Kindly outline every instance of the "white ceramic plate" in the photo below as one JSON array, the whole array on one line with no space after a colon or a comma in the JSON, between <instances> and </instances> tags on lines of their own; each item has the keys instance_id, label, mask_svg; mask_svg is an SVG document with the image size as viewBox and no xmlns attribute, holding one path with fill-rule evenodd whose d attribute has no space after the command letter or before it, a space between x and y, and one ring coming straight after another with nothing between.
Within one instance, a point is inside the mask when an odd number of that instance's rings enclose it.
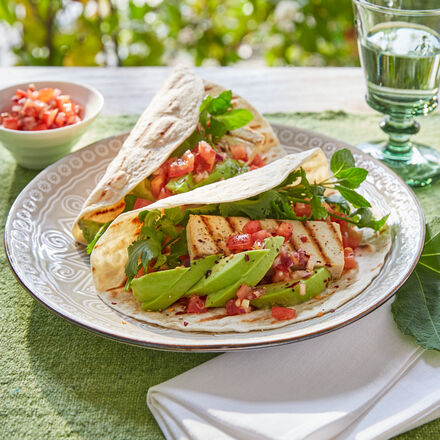
<instances>
[{"instance_id":1,"label":"white ceramic plate","mask_svg":"<svg viewBox=\"0 0 440 440\"><path fill-rule=\"evenodd\" d=\"M357 164L370 172L360 190L382 214L390 212L389 223L393 231L392 247L381 273L362 293L334 312L306 321L267 331L215 334L183 332L156 327L119 315L104 304L97 296L92 281L88 257L83 248L75 243L71 235L71 226L85 199L104 173L107 165L117 153L126 135L115 136L90 145L62 159L39 174L18 196L10 211L5 228L5 248L11 266L19 281L36 299L67 320L91 331L124 342L152 348L179 351L224 351L272 346L296 341L320 335L347 325L364 316L382 304L393 295L408 277L416 265L423 247L425 230L423 212L413 192L399 177L382 164L356 149L338 141L310 131L274 124L278 136L289 153L320 146L329 158L337 148L348 147L353 151Z\"/></svg>"}]
</instances>

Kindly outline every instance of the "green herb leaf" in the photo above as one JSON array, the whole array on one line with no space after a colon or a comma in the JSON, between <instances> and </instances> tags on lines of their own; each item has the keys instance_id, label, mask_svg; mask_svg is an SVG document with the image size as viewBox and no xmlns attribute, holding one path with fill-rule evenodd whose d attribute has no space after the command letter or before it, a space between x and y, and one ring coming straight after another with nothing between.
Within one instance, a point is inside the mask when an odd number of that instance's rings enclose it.
<instances>
[{"instance_id":1,"label":"green herb leaf","mask_svg":"<svg viewBox=\"0 0 440 440\"><path fill-rule=\"evenodd\" d=\"M174 268L182 264L179 258L180 257L188 254L188 247L186 235L186 231L184 229L180 235L179 239L174 242L170 247L170 253L167 258L167 264L170 268Z\"/></svg>"},{"instance_id":2,"label":"green herb leaf","mask_svg":"<svg viewBox=\"0 0 440 440\"><path fill-rule=\"evenodd\" d=\"M98 230L93 239L88 245L86 249L87 254L90 255L92 252L96 244L99 239L104 233L108 228L110 226L111 222L106 222L108 223L103 224L99 230Z\"/></svg>"},{"instance_id":3,"label":"green herb leaf","mask_svg":"<svg viewBox=\"0 0 440 440\"><path fill-rule=\"evenodd\" d=\"M358 168L354 167L355 168L347 168L340 171L337 176L338 182L341 186L344 186L353 189L358 188L361 183L367 178L368 171L362 168Z\"/></svg>"},{"instance_id":4,"label":"green herb leaf","mask_svg":"<svg viewBox=\"0 0 440 440\"><path fill-rule=\"evenodd\" d=\"M355 161L353 156L349 149L342 149L335 152L332 157L330 163L330 168L334 175L338 178L338 173L347 168L351 168L355 167Z\"/></svg>"},{"instance_id":5,"label":"green herb leaf","mask_svg":"<svg viewBox=\"0 0 440 440\"><path fill-rule=\"evenodd\" d=\"M102 223L96 222L91 220L83 219L78 222L78 225L82 232L84 237L87 242L88 243L92 242L96 235L103 225Z\"/></svg>"},{"instance_id":6,"label":"green herb leaf","mask_svg":"<svg viewBox=\"0 0 440 440\"><path fill-rule=\"evenodd\" d=\"M397 296L391 307L392 312L395 322L402 333L408 335L413 336L417 344L426 349L431 349L440 350L440 232L431 237L431 231L429 227L427 229L427 238L421 259L416 268L402 288L399 289Z\"/></svg>"},{"instance_id":7,"label":"green herb leaf","mask_svg":"<svg viewBox=\"0 0 440 440\"><path fill-rule=\"evenodd\" d=\"M385 224L389 216L389 214L385 216L378 220L376 220L371 210L367 208L359 208L350 215L350 218L355 221L355 223L360 229L365 227L370 228L376 231L380 231Z\"/></svg>"},{"instance_id":8,"label":"green herb leaf","mask_svg":"<svg viewBox=\"0 0 440 440\"><path fill-rule=\"evenodd\" d=\"M217 119L225 125L227 131L231 131L242 127L249 123L253 118L253 114L249 110L245 109L233 109L227 113L217 116Z\"/></svg>"},{"instance_id":9,"label":"green herb leaf","mask_svg":"<svg viewBox=\"0 0 440 440\"><path fill-rule=\"evenodd\" d=\"M343 187L339 185L335 185L334 188L335 189L339 192L344 199L350 203L356 208L367 207L371 207L371 204L362 196L353 190L348 188Z\"/></svg>"},{"instance_id":10,"label":"green herb leaf","mask_svg":"<svg viewBox=\"0 0 440 440\"><path fill-rule=\"evenodd\" d=\"M212 115L221 115L225 114L228 110L232 108L232 102L231 104L232 96L232 90L222 91L217 97L211 99L208 106L208 112Z\"/></svg>"},{"instance_id":11,"label":"green herb leaf","mask_svg":"<svg viewBox=\"0 0 440 440\"><path fill-rule=\"evenodd\" d=\"M225 217L232 216L244 216L253 219L259 219L270 218L273 204L280 200L280 195L274 190L265 192L258 196L250 199L227 203L223 203L219 205L219 214Z\"/></svg>"}]
</instances>

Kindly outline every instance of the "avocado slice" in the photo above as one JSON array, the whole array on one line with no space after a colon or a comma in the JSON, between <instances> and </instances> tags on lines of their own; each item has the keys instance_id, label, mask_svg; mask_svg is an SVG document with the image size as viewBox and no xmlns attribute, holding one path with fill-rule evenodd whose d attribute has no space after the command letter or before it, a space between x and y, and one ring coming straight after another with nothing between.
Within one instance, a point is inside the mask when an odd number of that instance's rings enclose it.
<instances>
[{"instance_id":1,"label":"avocado slice","mask_svg":"<svg viewBox=\"0 0 440 440\"><path fill-rule=\"evenodd\" d=\"M185 292L205 275L214 265L216 261L220 259L220 255L211 255L202 259L194 260L189 268L183 267L178 267L173 269L155 272L143 276L132 281L131 286L134 295L142 304L143 310L163 310L179 299Z\"/></svg>"},{"instance_id":2,"label":"avocado slice","mask_svg":"<svg viewBox=\"0 0 440 440\"><path fill-rule=\"evenodd\" d=\"M276 283L263 286L265 293L261 296L251 301L250 304L257 308L268 308L274 306L282 306L286 307L295 305L309 300L323 291L324 291L331 278L329 271L323 267L316 270L316 272L310 277L299 282L306 284L306 293L303 295L300 294L299 283L291 282Z\"/></svg>"},{"instance_id":3,"label":"avocado slice","mask_svg":"<svg viewBox=\"0 0 440 440\"><path fill-rule=\"evenodd\" d=\"M192 294L196 294L201 296L216 292L224 288L224 287L235 283L242 278L242 275L246 273L263 258L270 250L261 249L243 252L222 258L212 269L212 272L200 280L187 292L186 297Z\"/></svg>"},{"instance_id":4,"label":"avocado slice","mask_svg":"<svg viewBox=\"0 0 440 440\"><path fill-rule=\"evenodd\" d=\"M142 198L153 201L155 200L151 190L151 183L149 179L150 178L147 178L143 180L131 191L131 194L135 195L137 197Z\"/></svg>"},{"instance_id":5,"label":"avocado slice","mask_svg":"<svg viewBox=\"0 0 440 440\"><path fill-rule=\"evenodd\" d=\"M240 274L240 278L234 283L231 283L222 289L211 293L207 296L206 303L206 307L223 307L227 301L233 298L241 285L245 284L249 286L256 286L266 274L272 265L275 259L279 253L284 241L284 237L270 237L265 240L265 249L267 252L246 271L243 270Z\"/></svg>"},{"instance_id":6,"label":"avocado slice","mask_svg":"<svg viewBox=\"0 0 440 440\"><path fill-rule=\"evenodd\" d=\"M167 183L166 188L175 194L187 192L193 189L197 185L194 181L192 173L190 173L180 177L172 179Z\"/></svg>"}]
</instances>

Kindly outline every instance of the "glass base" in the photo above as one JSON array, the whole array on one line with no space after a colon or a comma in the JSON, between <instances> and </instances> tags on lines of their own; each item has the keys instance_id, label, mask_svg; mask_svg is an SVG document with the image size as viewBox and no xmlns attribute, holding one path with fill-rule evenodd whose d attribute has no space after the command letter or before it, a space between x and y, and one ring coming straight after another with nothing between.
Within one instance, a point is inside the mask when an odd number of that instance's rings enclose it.
<instances>
[{"instance_id":1,"label":"glass base","mask_svg":"<svg viewBox=\"0 0 440 440\"><path fill-rule=\"evenodd\" d=\"M387 143L383 142L358 144L358 148L383 162L404 179L409 186L420 187L431 184L434 179L440 176L440 152L430 147L415 143L411 143L412 147L411 151L405 154L400 155L392 154L385 148Z\"/></svg>"}]
</instances>

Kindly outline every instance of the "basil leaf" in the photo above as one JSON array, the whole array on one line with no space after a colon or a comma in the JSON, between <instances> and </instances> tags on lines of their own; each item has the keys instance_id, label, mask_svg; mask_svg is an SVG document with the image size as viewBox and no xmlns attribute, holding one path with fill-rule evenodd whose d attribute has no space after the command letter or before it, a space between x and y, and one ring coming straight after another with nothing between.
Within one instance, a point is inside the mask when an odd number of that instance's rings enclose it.
<instances>
[{"instance_id":1,"label":"basil leaf","mask_svg":"<svg viewBox=\"0 0 440 440\"><path fill-rule=\"evenodd\" d=\"M332 157L330 163L330 168L333 173L337 178L339 172L347 168L351 168L355 167L355 163L354 158L350 150L346 149L342 149L335 152Z\"/></svg>"},{"instance_id":2,"label":"basil leaf","mask_svg":"<svg viewBox=\"0 0 440 440\"><path fill-rule=\"evenodd\" d=\"M350 168L344 169L339 172L337 176L339 184L346 187L353 189L358 188L361 183L365 180L368 174L368 171L362 168L358 168L354 167L355 168Z\"/></svg>"},{"instance_id":3,"label":"basil leaf","mask_svg":"<svg viewBox=\"0 0 440 440\"><path fill-rule=\"evenodd\" d=\"M249 123L253 118L253 114L249 110L245 109L234 109L226 113L218 116L217 115L217 119L225 125L227 131L231 131L242 127Z\"/></svg>"},{"instance_id":4,"label":"basil leaf","mask_svg":"<svg viewBox=\"0 0 440 440\"><path fill-rule=\"evenodd\" d=\"M337 185L336 186L335 184L334 189L338 190L342 197L356 208L367 207L371 207L371 204L362 196L356 192L354 190Z\"/></svg>"},{"instance_id":5,"label":"basil leaf","mask_svg":"<svg viewBox=\"0 0 440 440\"><path fill-rule=\"evenodd\" d=\"M232 90L224 91L219 95L211 100L207 108L209 113L212 115L221 115L227 112L232 106L231 100L232 100Z\"/></svg>"},{"instance_id":6,"label":"basil leaf","mask_svg":"<svg viewBox=\"0 0 440 440\"><path fill-rule=\"evenodd\" d=\"M422 256L416 268L402 288L399 289L396 298L391 307L393 317L398 327L403 334L413 336L417 344L426 349L431 349L440 350L440 262L439 258L440 240L440 232L431 237L431 230L429 226L427 229L427 238Z\"/></svg>"}]
</instances>

